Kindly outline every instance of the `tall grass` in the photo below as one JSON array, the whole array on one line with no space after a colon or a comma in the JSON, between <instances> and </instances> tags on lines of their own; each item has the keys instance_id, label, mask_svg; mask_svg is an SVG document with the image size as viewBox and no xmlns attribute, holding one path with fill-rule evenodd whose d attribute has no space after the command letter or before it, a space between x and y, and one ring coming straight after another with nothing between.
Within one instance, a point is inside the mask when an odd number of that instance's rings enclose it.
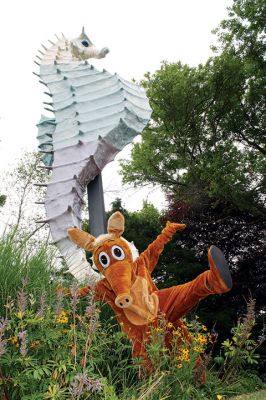
<instances>
[{"instance_id":1,"label":"tall grass","mask_svg":"<svg viewBox=\"0 0 266 400\"><path fill-rule=\"evenodd\" d=\"M22 281L27 282L27 291L37 296L46 291L48 294L52 292L53 286L51 280L54 269L53 267L55 258L52 250L47 247L50 246L46 243L37 246L34 242L29 243L24 233L16 231L11 231L3 234L3 235L0 239L0 310L3 310L8 298L15 298L17 291L22 285Z\"/></svg>"}]
</instances>

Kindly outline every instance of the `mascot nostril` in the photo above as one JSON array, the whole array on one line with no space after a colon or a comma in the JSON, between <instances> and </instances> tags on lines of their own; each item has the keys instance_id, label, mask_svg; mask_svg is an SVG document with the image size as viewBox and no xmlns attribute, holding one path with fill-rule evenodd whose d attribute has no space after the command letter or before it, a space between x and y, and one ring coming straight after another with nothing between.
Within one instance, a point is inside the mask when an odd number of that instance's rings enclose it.
<instances>
[{"instance_id":1,"label":"mascot nostril","mask_svg":"<svg viewBox=\"0 0 266 400\"><path fill-rule=\"evenodd\" d=\"M132 296L128 295L118 295L115 300L115 304L120 308L127 308L131 306L133 301Z\"/></svg>"},{"instance_id":2,"label":"mascot nostril","mask_svg":"<svg viewBox=\"0 0 266 400\"><path fill-rule=\"evenodd\" d=\"M210 295L225 293L231 289L232 282L228 265L221 251L215 246L211 246L208 253L209 269L200 274L192 281L179 285L159 290L151 276L160 255L166 243L170 241L175 232L183 230L187 225L168 222L166 226L153 242L134 260L127 242L121 237L124 231L124 217L119 211L109 217L108 226L108 234L95 238L87 233L73 228L68 231L70 237L75 243L88 250L93 252L93 258L97 267L104 277L98 281L95 290L95 299L104 301L110 305L114 311L121 327L133 344L133 356L138 358L142 356L145 370L150 373L153 367L145 345L150 339L151 326L157 326L160 314L163 314L169 328L167 332L171 333L171 329L180 330L181 337L190 347L192 339L184 323L181 319L201 300ZM201 365L202 375L199 379L204 383L206 378L205 370L200 355L197 360L197 366ZM86 295L92 288L88 287L79 290L82 295ZM166 346L171 348L171 339L167 341L170 336L166 335Z\"/></svg>"}]
</instances>

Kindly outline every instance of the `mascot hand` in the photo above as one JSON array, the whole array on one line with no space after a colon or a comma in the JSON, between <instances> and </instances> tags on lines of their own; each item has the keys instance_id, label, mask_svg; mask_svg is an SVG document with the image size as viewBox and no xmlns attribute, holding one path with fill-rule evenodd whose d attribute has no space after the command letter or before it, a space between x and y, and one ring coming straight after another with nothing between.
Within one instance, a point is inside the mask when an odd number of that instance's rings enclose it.
<instances>
[{"instance_id":1,"label":"mascot hand","mask_svg":"<svg viewBox=\"0 0 266 400\"><path fill-rule=\"evenodd\" d=\"M166 228L164 228L163 233L173 234L177 231L182 230L186 228L186 224L173 223L168 221L166 225Z\"/></svg>"}]
</instances>

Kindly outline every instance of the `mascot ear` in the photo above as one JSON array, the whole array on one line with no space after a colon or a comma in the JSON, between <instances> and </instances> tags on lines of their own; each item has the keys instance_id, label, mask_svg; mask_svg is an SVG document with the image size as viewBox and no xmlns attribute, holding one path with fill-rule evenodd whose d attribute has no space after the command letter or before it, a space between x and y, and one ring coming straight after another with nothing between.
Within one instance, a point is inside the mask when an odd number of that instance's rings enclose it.
<instances>
[{"instance_id":1,"label":"mascot ear","mask_svg":"<svg viewBox=\"0 0 266 400\"><path fill-rule=\"evenodd\" d=\"M125 226L125 220L123 215L118 211L111 215L108 221L107 232L116 236L116 237L120 237L123 234Z\"/></svg>"},{"instance_id":2,"label":"mascot ear","mask_svg":"<svg viewBox=\"0 0 266 400\"><path fill-rule=\"evenodd\" d=\"M77 228L71 228L67 230L69 238L76 244L82 248L88 251L92 251L94 246L95 237L86 232L81 230Z\"/></svg>"}]
</instances>

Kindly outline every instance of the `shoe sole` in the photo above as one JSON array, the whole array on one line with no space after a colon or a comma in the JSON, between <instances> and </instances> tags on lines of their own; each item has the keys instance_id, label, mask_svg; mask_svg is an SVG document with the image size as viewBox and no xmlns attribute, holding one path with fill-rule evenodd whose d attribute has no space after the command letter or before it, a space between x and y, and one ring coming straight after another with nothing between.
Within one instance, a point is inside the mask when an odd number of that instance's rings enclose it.
<instances>
[{"instance_id":1,"label":"shoe sole","mask_svg":"<svg viewBox=\"0 0 266 400\"><path fill-rule=\"evenodd\" d=\"M218 248L216 246L212 245L210 249L210 253L215 266L219 272L222 279L228 288L228 289L232 289L233 284L230 271L229 272L229 267L227 262L222 251Z\"/></svg>"}]
</instances>

